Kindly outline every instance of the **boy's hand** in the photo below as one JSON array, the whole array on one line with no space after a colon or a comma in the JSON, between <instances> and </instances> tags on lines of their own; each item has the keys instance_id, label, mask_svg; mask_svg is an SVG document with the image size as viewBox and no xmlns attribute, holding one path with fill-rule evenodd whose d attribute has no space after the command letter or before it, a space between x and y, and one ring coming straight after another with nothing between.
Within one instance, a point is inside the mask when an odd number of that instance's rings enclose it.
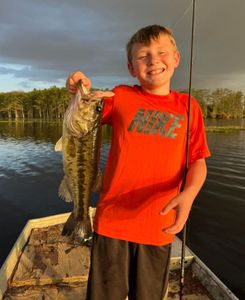
<instances>
[{"instance_id":1,"label":"boy's hand","mask_svg":"<svg viewBox=\"0 0 245 300\"><path fill-rule=\"evenodd\" d=\"M164 215L168 213L173 208L176 212L176 219L174 224L168 228L164 229L164 232L171 234L175 234L181 231L188 218L191 207L194 200L201 188L205 180L207 172L206 164L205 159L200 159L193 162L189 165L184 191L183 191L178 195L171 200L161 212L160 214Z\"/></svg>"},{"instance_id":2,"label":"boy's hand","mask_svg":"<svg viewBox=\"0 0 245 300\"><path fill-rule=\"evenodd\" d=\"M72 73L68 76L66 83L66 86L70 94L76 94L77 90L77 84L81 81L84 87L89 91L91 87L91 81L80 71L76 71Z\"/></svg>"},{"instance_id":3,"label":"boy's hand","mask_svg":"<svg viewBox=\"0 0 245 300\"><path fill-rule=\"evenodd\" d=\"M66 82L66 86L71 95L76 94L78 88L77 87L77 86L80 80L86 89L89 93L89 91L91 87L91 81L80 71L75 71L69 75ZM106 97L110 97L114 96L114 93L110 91L99 91L99 90L94 92L94 96L97 97L101 98Z\"/></svg>"},{"instance_id":4,"label":"boy's hand","mask_svg":"<svg viewBox=\"0 0 245 300\"><path fill-rule=\"evenodd\" d=\"M168 228L164 229L164 232L167 233L172 234L176 234L180 232L184 226L188 218L191 207L194 199L189 199L191 198L188 194L188 193L184 191L178 195L171 200L161 212L160 214L163 215L167 214L173 208L176 212L176 219L174 224Z\"/></svg>"}]
</instances>

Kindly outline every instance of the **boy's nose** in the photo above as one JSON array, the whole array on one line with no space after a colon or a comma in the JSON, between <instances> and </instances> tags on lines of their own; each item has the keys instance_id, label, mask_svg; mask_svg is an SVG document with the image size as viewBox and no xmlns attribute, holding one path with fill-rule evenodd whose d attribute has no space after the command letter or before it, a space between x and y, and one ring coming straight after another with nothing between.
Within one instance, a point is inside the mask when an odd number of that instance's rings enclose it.
<instances>
[{"instance_id":1,"label":"boy's nose","mask_svg":"<svg viewBox=\"0 0 245 300\"><path fill-rule=\"evenodd\" d=\"M153 55L149 56L148 60L148 64L151 65L157 64L161 61L160 60L158 56L154 56Z\"/></svg>"}]
</instances>

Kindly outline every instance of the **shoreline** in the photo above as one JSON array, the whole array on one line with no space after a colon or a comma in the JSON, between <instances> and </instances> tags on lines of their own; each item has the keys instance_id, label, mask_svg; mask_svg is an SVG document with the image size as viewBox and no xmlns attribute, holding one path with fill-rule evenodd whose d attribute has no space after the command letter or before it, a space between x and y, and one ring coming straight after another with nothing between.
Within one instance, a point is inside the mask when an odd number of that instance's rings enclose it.
<instances>
[{"instance_id":1,"label":"shoreline","mask_svg":"<svg viewBox=\"0 0 245 300\"><path fill-rule=\"evenodd\" d=\"M206 126L206 132L214 132L227 133L241 131L241 130L245 130L245 127L241 126Z\"/></svg>"},{"instance_id":2,"label":"shoreline","mask_svg":"<svg viewBox=\"0 0 245 300\"><path fill-rule=\"evenodd\" d=\"M13 123L29 124L32 123L41 123L58 124L62 124L62 120L60 119L51 119L47 120L41 119L22 119L14 120L16 119L12 119L8 120L0 120L0 123L5 124L10 123L14 124ZM245 130L245 126L236 126L232 125L228 126L210 126L206 125L205 128L206 132L228 133L233 132L241 131Z\"/></svg>"}]
</instances>

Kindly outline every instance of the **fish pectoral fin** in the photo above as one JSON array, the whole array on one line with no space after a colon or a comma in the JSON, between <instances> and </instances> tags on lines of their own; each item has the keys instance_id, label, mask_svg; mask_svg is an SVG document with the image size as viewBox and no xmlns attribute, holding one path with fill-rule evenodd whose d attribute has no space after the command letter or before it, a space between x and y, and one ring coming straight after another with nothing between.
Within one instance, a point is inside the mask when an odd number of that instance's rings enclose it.
<instances>
[{"instance_id":1,"label":"fish pectoral fin","mask_svg":"<svg viewBox=\"0 0 245 300\"><path fill-rule=\"evenodd\" d=\"M94 184L91 189L92 192L100 192L102 188L103 179L103 175L101 171L102 170L99 170L95 181Z\"/></svg>"},{"instance_id":2,"label":"fish pectoral fin","mask_svg":"<svg viewBox=\"0 0 245 300\"><path fill-rule=\"evenodd\" d=\"M62 136L57 142L55 146L55 151L57 152L62 151Z\"/></svg>"},{"instance_id":3,"label":"fish pectoral fin","mask_svg":"<svg viewBox=\"0 0 245 300\"><path fill-rule=\"evenodd\" d=\"M71 202L73 201L72 196L69 190L67 183L66 177L64 177L59 187L59 192L58 190L59 197L60 197L67 202Z\"/></svg>"}]
</instances>

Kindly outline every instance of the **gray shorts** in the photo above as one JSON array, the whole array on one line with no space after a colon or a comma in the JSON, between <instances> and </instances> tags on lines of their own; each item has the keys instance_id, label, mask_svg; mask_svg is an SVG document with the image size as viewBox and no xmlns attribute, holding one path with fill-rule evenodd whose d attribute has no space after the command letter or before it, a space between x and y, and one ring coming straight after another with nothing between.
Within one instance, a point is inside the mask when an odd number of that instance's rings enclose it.
<instances>
[{"instance_id":1,"label":"gray shorts","mask_svg":"<svg viewBox=\"0 0 245 300\"><path fill-rule=\"evenodd\" d=\"M167 288L168 282L168 275L170 258L171 244L160 246L144 245L116 239L110 238L94 233L91 255L91 265L89 274L87 294L87 300L124 300L128 296L128 300L162 300Z\"/></svg>"}]
</instances>

